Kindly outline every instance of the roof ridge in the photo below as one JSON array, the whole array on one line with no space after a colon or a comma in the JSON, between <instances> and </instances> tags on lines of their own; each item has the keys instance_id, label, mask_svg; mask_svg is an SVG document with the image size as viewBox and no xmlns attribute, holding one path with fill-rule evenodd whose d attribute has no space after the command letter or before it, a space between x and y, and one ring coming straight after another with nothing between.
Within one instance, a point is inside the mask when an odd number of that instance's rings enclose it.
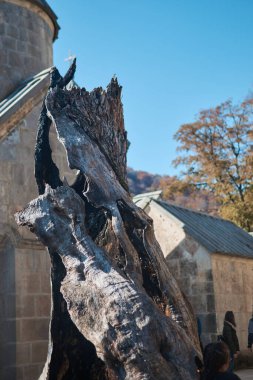
<instances>
[{"instance_id":1,"label":"roof ridge","mask_svg":"<svg viewBox=\"0 0 253 380\"><path fill-rule=\"evenodd\" d=\"M160 196L162 194L162 190L155 190L153 191L147 192L134 195L133 198L134 199L139 199L143 198L148 197L151 199L155 199L152 197L156 196Z\"/></svg>"},{"instance_id":2,"label":"roof ridge","mask_svg":"<svg viewBox=\"0 0 253 380\"><path fill-rule=\"evenodd\" d=\"M31 76L19 83L14 91L13 91L0 102L0 116L1 114L1 109L3 109L5 108L7 104L9 104L11 100L16 98L18 95L19 94L23 92L25 88L30 86L33 82L35 84L47 76L51 71L52 67L48 67L50 68L45 69L38 73L32 76Z\"/></svg>"},{"instance_id":3,"label":"roof ridge","mask_svg":"<svg viewBox=\"0 0 253 380\"><path fill-rule=\"evenodd\" d=\"M187 207L182 206L168 202L169 201L159 200L154 200L159 203L164 203L168 205L173 207L182 209L190 212L194 212L194 213L206 216L212 218L225 221L234 224L234 223L226 219L221 218L221 217L209 214L206 212L197 210Z\"/></svg>"},{"instance_id":4,"label":"roof ridge","mask_svg":"<svg viewBox=\"0 0 253 380\"><path fill-rule=\"evenodd\" d=\"M32 77L28 78L20 83L13 92L0 102L0 140L4 139L12 130L15 126L17 115L20 118L27 114L38 102L42 100L46 93L46 89L48 88L49 84L49 76L51 69L51 67L41 71Z\"/></svg>"},{"instance_id":5,"label":"roof ridge","mask_svg":"<svg viewBox=\"0 0 253 380\"><path fill-rule=\"evenodd\" d=\"M231 221L214 216L201 212L175 205L168 202L157 200L152 200L158 205L183 223L183 230L197 241L208 250L213 253L218 253L228 255L238 256L248 258L253 258L253 237L244 230Z\"/></svg>"}]
</instances>

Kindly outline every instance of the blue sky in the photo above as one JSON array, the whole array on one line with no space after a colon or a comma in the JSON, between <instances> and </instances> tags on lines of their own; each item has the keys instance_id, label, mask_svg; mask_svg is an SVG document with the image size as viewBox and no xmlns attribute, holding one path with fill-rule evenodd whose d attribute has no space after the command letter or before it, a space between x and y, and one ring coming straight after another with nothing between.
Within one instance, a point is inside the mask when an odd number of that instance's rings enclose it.
<instances>
[{"instance_id":1,"label":"blue sky","mask_svg":"<svg viewBox=\"0 0 253 380\"><path fill-rule=\"evenodd\" d=\"M173 175L178 173L178 169L174 169L171 162L176 156L177 143L173 140L173 136L181 124L192 121L200 110L214 106L230 97L236 102L242 100L253 88L253 0L71 0L47 0L58 16L58 20L61 27L58 40L54 43L54 63L63 75L67 69L69 64L63 60L71 53L77 56L77 72L75 78L79 85L89 90L99 86L105 87L115 73L123 88L123 98L125 125L131 144L128 155L128 166L138 170L144 170L154 174L164 174Z\"/></svg>"}]
</instances>

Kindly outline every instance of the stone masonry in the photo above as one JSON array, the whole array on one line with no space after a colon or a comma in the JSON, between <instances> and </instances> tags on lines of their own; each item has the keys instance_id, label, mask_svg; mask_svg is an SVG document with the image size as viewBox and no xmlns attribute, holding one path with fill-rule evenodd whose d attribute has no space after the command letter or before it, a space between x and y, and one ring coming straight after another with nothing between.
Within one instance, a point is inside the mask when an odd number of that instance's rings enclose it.
<instances>
[{"instance_id":1,"label":"stone masonry","mask_svg":"<svg viewBox=\"0 0 253 380\"><path fill-rule=\"evenodd\" d=\"M206 344L211 341L217 339L217 333L215 309L214 298L214 285L212 273L212 263L210 255L208 251L189 236L183 231L181 222L174 217L168 218L168 213L159 206L152 203L152 207L149 207L145 210L154 221L154 228L156 237L166 258L169 268L178 282L181 288L190 301L195 312L201 320L203 332L202 336L203 344Z\"/></svg>"},{"instance_id":2,"label":"stone masonry","mask_svg":"<svg viewBox=\"0 0 253 380\"><path fill-rule=\"evenodd\" d=\"M41 11L41 9L30 1L24 0L0 0L0 47L1 51L0 60L0 81L1 85L0 90L0 101L6 97L11 92L24 80L48 67L52 66L52 43L54 36L54 27L53 23L47 15Z\"/></svg>"},{"instance_id":3,"label":"stone masonry","mask_svg":"<svg viewBox=\"0 0 253 380\"><path fill-rule=\"evenodd\" d=\"M40 373L46 358L48 337L50 306L50 265L49 256L42 245L35 239L34 235L25 229L17 229L13 216L16 211L21 209L33 198L38 195L34 175L34 162L33 158L38 116L42 104L38 104L25 118L21 120L13 131L0 142L0 188L1 194L0 217L1 222L0 229L0 264L4 274L0 278L0 298L1 302L0 327L0 379L19 380L35 380ZM62 179L65 175L71 183L74 174L68 169L64 150L56 138L55 132L52 127L51 138L51 145L54 150L53 158L59 167Z\"/></svg>"},{"instance_id":4,"label":"stone masonry","mask_svg":"<svg viewBox=\"0 0 253 380\"><path fill-rule=\"evenodd\" d=\"M38 378L46 359L49 327L50 303L50 263L49 256L44 248L29 231L18 228L14 220L14 213L24 207L27 202L38 195L37 189L34 177L34 149L36 138L38 119L47 84L43 82L37 89L23 97L21 104L15 104L14 111L10 108L6 119L6 114L0 120L0 231L0 264L2 273L0 280L0 380L34 380ZM1 49L0 64L0 102L13 91L17 91L24 80L52 66L52 44L57 35L59 28L54 13L44 0L0 0L0 45ZM64 150L57 141L54 127L50 135L55 160L60 170L61 176L70 176L69 181L73 177L73 173L68 170Z\"/></svg>"},{"instance_id":5,"label":"stone masonry","mask_svg":"<svg viewBox=\"0 0 253 380\"><path fill-rule=\"evenodd\" d=\"M202 333L201 338L204 345L212 341L216 341L218 335L222 334L224 317L227 310L233 310L237 325L237 333L242 351L247 349L247 333L248 321L252 314L253 308L253 270L252 237L238 227L227 221L176 206L154 201L144 194L142 198L142 206L153 220L156 238L160 244L169 267L184 292L192 305L194 311L201 321L202 327ZM140 202L140 195L135 198Z\"/></svg>"},{"instance_id":6,"label":"stone masonry","mask_svg":"<svg viewBox=\"0 0 253 380\"><path fill-rule=\"evenodd\" d=\"M240 348L243 350L247 348L247 338L248 334L247 330L249 317L251 317L253 305L252 293L253 285L253 263L251 259L234 257L231 257L229 261L223 255L213 254L212 257L212 261L215 295L215 302L217 321L217 328L219 332L222 332L224 316L226 311L232 309L234 312L237 325L237 333L239 337Z\"/></svg>"}]
</instances>

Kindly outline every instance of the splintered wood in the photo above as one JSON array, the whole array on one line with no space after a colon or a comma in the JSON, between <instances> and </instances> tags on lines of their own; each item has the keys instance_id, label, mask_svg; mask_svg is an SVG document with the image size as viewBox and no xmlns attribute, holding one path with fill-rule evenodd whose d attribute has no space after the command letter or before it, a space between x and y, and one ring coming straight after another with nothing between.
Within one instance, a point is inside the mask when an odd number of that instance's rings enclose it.
<instances>
[{"instance_id":1,"label":"splintered wood","mask_svg":"<svg viewBox=\"0 0 253 380\"><path fill-rule=\"evenodd\" d=\"M29 227L48 249L51 258L52 304L48 357L40 380L116 379L121 380L189 380L198 379L194 358L199 352L196 322L191 308L170 272L154 235L152 220L132 202L128 189L126 174L126 156L128 144L124 123L121 99L121 88L114 77L106 89L98 88L90 92L77 88L67 89L66 84L73 76L75 61L72 66L72 72L61 78L56 70L52 75L52 82L45 101L40 122L37 145L37 180L41 195L30 202L24 210L16 214L17 224ZM72 186L62 182L56 169L53 178L47 168L48 163L53 168L51 153L47 136L51 122L55 125L58 137L66 150L69 167L79 171L76 181Z\"/></svg>"}]
</instances>

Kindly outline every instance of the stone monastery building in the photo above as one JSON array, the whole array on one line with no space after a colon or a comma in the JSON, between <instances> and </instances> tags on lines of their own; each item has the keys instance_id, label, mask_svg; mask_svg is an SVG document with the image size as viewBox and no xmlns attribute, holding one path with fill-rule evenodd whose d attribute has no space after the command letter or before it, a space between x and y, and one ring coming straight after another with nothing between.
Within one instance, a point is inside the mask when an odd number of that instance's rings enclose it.
<instances>
[{"instance_id":1,"label":"stone monastery building","mask_svg":"<svg viewBox=\"0 0 253 380\"><path fill-rule=\"evenodd\" d=\"M46 359L50 309L50 266L49 257L44 248L27 229L18 228L12 216L38 194L34 176L34 151L38 119L43 99L48 88L50 71L53 64L52 53L52 46L59 33L57 17L45 0L0 0L0 84L0 248L0 380L34 380L39 377ZM253 291L253 237L231 223L223 220L165 203L159 199L159 192L135 197L135 202L153 218L156 236L162 248L169 266L192 304L202 323L204 344L221 332L224 312L229 309L234 310L238 324L241 345L246 347L247 329L247 321L252 311ZM50 134L50 142L54 158L62 177L69 174L64 151L52 130Z\"/></svg>"},{"instance_id":2,"label":"stone monastery building","mask_svg":"<svg viewBox=\"0 0 253 380\"><path fill-rule=\"evenodd\" d=\"M48 87L50 69L53 65L52 54L53 41L57 38L59 28L56 16L45 0L0 0L0 44L1 48L0 63L0 190L1 197L0 208L0 265L1 269L0 288L0 380L34 380L38 378L46 358L47 348L50 307L50 264L48 255L41 245L29 231L17 227L13 217L14 213L25 206L27 202L36 197L38 193L34 177L34 149L36 137L38 119L43 98ZM66 175L65 153L56 139L54 131L51 131L51 146L54 152L54 159L61 171L62 176Z\"/></svg>"},{"instance_id":3,"label":"stone monastery building","mask_svg":"<svg viewBox=\"0 0 253 380\"><path fill-rule=\"evenodd\" d=\"M169 267L172 273L178 281L181 288L187 296L202 324L202 340L204 345L213 340L217 341L217 335L222 333L225 311L234 310L237 326L237 332L242 350L247 347L248 321L251 316L253 308L253 237L242 229L229 221L164 202L160 199L161 191L151 193L141 194L134 197L134 202L146 211L149 216L153 219L156 238L160 244Z\"/></svg>"}]
</instances>

